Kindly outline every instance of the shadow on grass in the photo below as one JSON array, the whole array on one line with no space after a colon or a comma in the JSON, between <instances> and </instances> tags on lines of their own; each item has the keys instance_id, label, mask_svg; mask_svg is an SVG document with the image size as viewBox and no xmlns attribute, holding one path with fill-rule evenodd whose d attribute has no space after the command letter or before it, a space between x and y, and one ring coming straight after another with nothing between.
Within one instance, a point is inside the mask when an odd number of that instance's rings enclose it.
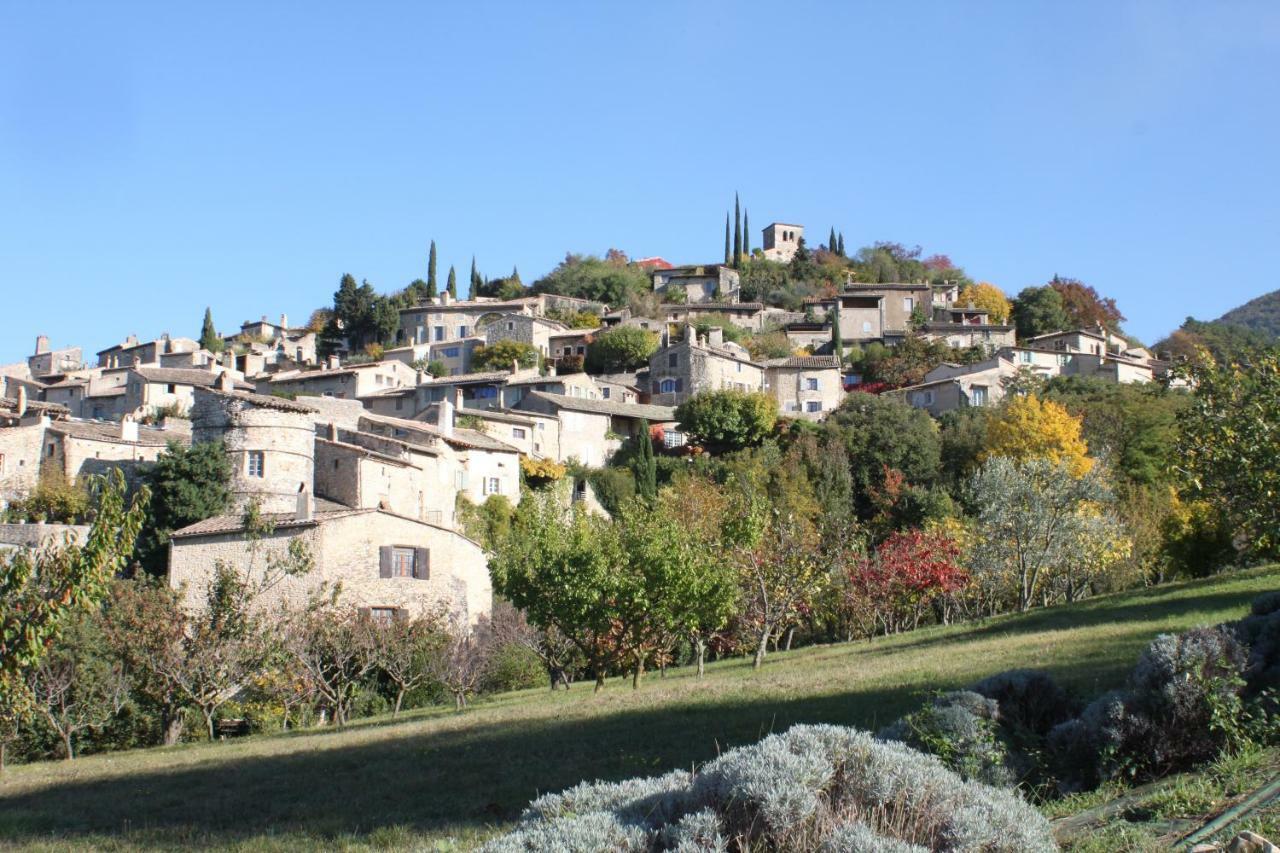
<instances>
[{"instance_id":1,"label":"shadow on grass","mask_svg":"<svg viewBox=\"0 0 1280 853\"><path fill-rule=\"evenodd\" d=\"M603 709L600 715L488 721L454 730L415 732L407 727L403 736L337 747L325 736L325 748L308 750L303 741L289 754L220 759L212 749L208 766L146 771L103 779L75 779L34 790L6 794L0 782L0 838L16 843L112 837L142 846L170 847L191 844L227 844L295 832L309 838L366 835L382 827L399 826L415 831L470 834L510 820L539 792L557 791L585 779L613 779L657 773L713 758L718 752L801 722L825 722L875 728L918 706L924 687L911 681L814 696L717 700L691 686L667 704L641 709ZM1233 609L1240 612L1256 592L1256 585L1233 592L1162 594L1113 601L1112 607L1074 608L1071 615L1049 611L969 629L884 645L886 654L947 643L963 656L965 643L986 636L1157 621ZM1077 650L1069 665L1050 667L1070 681L1115 683L1132 664L1132 654L1116 654L1116 647L1142 643L1151 630L1137 626Z\"/></svg>"}]
</instances>

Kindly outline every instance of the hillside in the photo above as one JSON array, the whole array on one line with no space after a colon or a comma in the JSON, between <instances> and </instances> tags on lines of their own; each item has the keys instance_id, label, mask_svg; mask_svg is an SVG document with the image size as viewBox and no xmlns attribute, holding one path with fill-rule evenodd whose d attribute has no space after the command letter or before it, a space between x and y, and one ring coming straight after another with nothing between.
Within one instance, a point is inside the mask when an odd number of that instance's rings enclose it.
<instances>
[{"instance_id":1,"label":"hillside","mask_svg":"<svg viewBox=\"0 0 1280 853\"><path fill-rule=\"evenodd\" d=\"M1280 586L1280 568L1270 568L1136 592L976 624L930 629L871 642L809 648L773 656L759 674L744 659L713 664L701 684L684 671L650 679L636 692L617 679L597 696L581 683L570 692L528 691L496 697L461 715L434 708L397 721L375 718L349 728L121 753L11 768L0 783L0 842L53 850L108 847L306 849L324 846L400 848L451 837L467 844L509 823L531 797L585 780L647 774L706 760L723 750L802 721L844 723L875 729L914 707L935 690L963 686L991 673L1017 667L1043 667L1081 695L1092 695L1121 682L1141 649L1158 633L1237 618L1257 593Z\"/></svg>"},{"instance_id":2,"label":"hillside","mask_svg":"<svg viewBox=\"0 0 1280 853\"><path fill-rule=\"evenodd\" d=\"M1254 299L1225 313L1214 322L1218 323L1245 327L1265 334L1274 339L1280 337L1280 289Z\"/></svg>"}]
</instances>

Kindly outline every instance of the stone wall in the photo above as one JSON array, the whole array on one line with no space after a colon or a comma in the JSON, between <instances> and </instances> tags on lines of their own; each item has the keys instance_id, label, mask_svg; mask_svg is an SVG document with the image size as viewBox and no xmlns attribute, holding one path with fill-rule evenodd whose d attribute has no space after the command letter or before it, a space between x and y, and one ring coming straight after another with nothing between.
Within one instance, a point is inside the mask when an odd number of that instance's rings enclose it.
<instances>
[{"instance_id":1,"label":"stone wall","mask_svg":"<svg viewBox=\"0 0 1280 853\"><path fill-rule=\"evenodd\" d=\"M47 422L41 419L31 424L5 428L0 428L0 508L13 501L24 498L35 488L38 483Z\"/></svg>"},{"instance_id":2,"label":"stone wall","mask_svg":"<svg viewBox=\"0 0 1280 853\"><path fill-rule=\"evenodd\" d=\"M86 540L90 529L90 525L75 525L37 523L33 524L0 524L0 546L8 545L23 548L35 549L48 545L59 545L64 543L81 544Z\"/></svg>"}]
</instances>

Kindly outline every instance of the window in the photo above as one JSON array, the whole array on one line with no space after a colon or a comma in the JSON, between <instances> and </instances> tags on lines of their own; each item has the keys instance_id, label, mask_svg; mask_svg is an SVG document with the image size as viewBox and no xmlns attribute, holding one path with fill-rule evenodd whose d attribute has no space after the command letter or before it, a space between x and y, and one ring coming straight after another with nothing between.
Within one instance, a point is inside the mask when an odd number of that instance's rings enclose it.
<instances>
[{"instance_id":1,"label":"window","mask_svg":"<svg viewBox=\"0 0 1280 853\"><path fill-rule=\"evenodd\" d=\"M543 422L538 422L537 424L537 428L540 432L541 431L545 429L545 423Z\"/></svg>"},{"instance_id":2,"label":"window","mask_svg":"<svg viewBox=\"0 0 1280 853\"><path fill-rule=\"evenodd\" d=\"M483 482L483 495L495 495L500 494L500 480L496 477L487 477Z\"/></svg>"},{"instance_id":3,"label":"window","mask_svg":"<svg viewBox=\"0 0 1280 853\"><path fill-rule=\"evenodd\" d=\"M495 398L497 395L497 389L492 386L481 386L475 390L474 397L478 399L484 399Z\"/></svg>"},{"instance_id":4,"label":"window","mask_svg":"<svg viewBox=\"0 0 1280 853\"><path fill-rule=\"evenodd\" d=\"M176 385L171 383L167 385L167 393L171 394L176 392Z\"/></svg>"},{"instance_id":5,"label":"window","mask_svg":"<svg viewBox=\"0 0 1280 853\"><path fill-rule=\"evenodd\" d=\"M1033 354L1029 351L1020 351L1020 359L1022 363L1027 364L1032 363L1033 359Z\"/></svg>"},{"instance_id":6,"label":"window","mask_svg":"<svg viewBox=\"0 0 1280 853\"><path fill-rule=\"evenodd\" d=\"M610 389L607 387L603 387L601 391L603 399L610 399Z\"/></svg>"},{"instance_id":7,"label":"window","mask_svg":"<svg viewBox=\"0 0 1280 853\"><path fill-rule=\"evenodd\" d=\"M914 392L911 396L911 402L913 406L920 407L924 407L933 404L934 398L933 391L920 391Z\"/></svg>"},{"instance_id":8,"label":"window","mask_svg":"<svg viewBox=\"0 0 1280 853\"><path fill-rule=\"evenodd\" d=\"M673 368L678 367L679 362L679 358L677 353L669 354L668 361L668 367Z\"/></svg>"},{"instance_id":9,"label":"window","mask_svg":"<svg viewBox=\"0 0 1280 853\"><path fill-rule=\"evenodd\" d=\"M445 326L435 326L433 330L433 340L438 341L443 341L445 337Z\"/></svg>"},{"instance_id":10,"label":"window","mask_svg":"<svg viewBox=\"0 0 1280 853\"><path fill-rule=\"evenodd\" d=\"M660 384L660 393L675 393L677 390L677 381L674 379L668 378L662 380Z\"/></svg>"},{"instance_id":11,"label":"window","mask_svg":"<svg viewBox=\"0 0 1280 853\"><path fill-rule=\"evenodd\" d=\"M872 325L871 321L863 321L862 326L862 330L864 333L868 333L872 332Z\"/></svg>"},{"instance_id":12,"label":"window","mask_svg":"<svg viewBox=\"0 0 1280 853\"><path fill-rule=\"evenodd\" d=\"M458 337L461 338L468 336L468 326L464 325L460 325L458 328Z\"/></svg>"},{"instance_id":13,"label":"window","mask_svg":"<svg viewBox=\"0 0 1280 853\"><path fill-rule=\"evenodd\" d=\"M400 578L427 579L429 575L429 550L425 548L392 545L379 547L379 578Z\"/></svg>"},{"instance_id":14,"label":"window","mask_svg":"<svg viewBox=\"0 0 1280 853\"><path fill-rule=\"evenodd\" d=\"M585 355L585 345L578 345L577 348L577 355Z\"/></svg>"},{"instance_id":15,"label":"window","mask_svg":"<svg viewBox=\"0 0 1280 853\"><path fill-rule=\"evenodd\" d=\"M903 297L903 309L906 314L911 314L914 310L914 297Z\"/></svg>"},{"instance_id":16,"label":"window","mask_svg":"<svg viewBox=\"0 0 1280 853\"><path fill-rule=\"evenodd\" d=\"M819 387L819 383L817 378L810 377L805 380L806 390L816 391Z\"/></svg>"},{"instance_id":17,"label":"window","mask_svg":"<svg viewBox=\"0 0 1280 853\"><path fill-rule=\"evenodd\" d=\"M506 325L507 330L509 331L513 331L514 329L514 325L515 325L513 321L508 321Z\"/></svg>"},{"instance_id":18,"label":"window","mask_svg":"<svg viewBox=\"0 0 1280 853\"><path fill-rule=\"evenodd\" d=\"M970 399L973 406L986 406L989 398L988 393L988 388L985 386L973 386L970 391Z\"/></svg>"},{"instance_id":19,"label":"window","mask_svg":"<svg viewBox=\"0 0 1280 853\"><path fill-rule=\"evenodd\" d=\"M54 443L50 443L47 447L46 452L47 457L52 458L55 454L56 447Z\"/></svg>"},{"instance_id":20,"label":"window","mask_svg":"<svg viewBox=\"0 0 1280 853\"><path fill-rule=\"evenodd\" d=\"M1069 363L1070 359L1070 355L1066 353L1062 353L1058 355L1058 362L1059 366L1065 366Z\"/></svg>"},{"instance_id":21,"label":"window","mask_svg":"<svg viewBox=\"0 0 1280 853\"><path fill-rule=\"evenodd\" d=\"M739 361L735 366L736 366L736 372L741 373L742 371L742 365Z\"/></svg>"},{"instance_id":22,"label":"window","mask_svg":"<svg viewBox=\"0 0 1280 853\"><path fill-rule=\"evenodd\" d=\"M373 607L369 609L370 620L378 624L388 624L394 621L397 617L399 612L396 608L388 607Z\"/></svg>"},{"instance_id":23,"label":"window","mask_svg":"<svg viewBox=\"0 0 1280 853\"><path fill-rule=\"evenodd\" d=\"M518 439L523 439L527 438L527 431L523 428L513 427L512 432L512 437Z\"/></svg>"},{"instance_id":24,"label":"window","mask_svg":"<svg viewBox=\"0 0 1280 853\"><path fill-rule=\"evenodd\" d=\"M252 450L247 452L247 475L250 477L260 478L264 476L264 452L259 450Z\"/></svg>"},{"instance_id":25,"label":"window","mask_svg":"<svg viewBox=\"0 0 1280 853\"><path fill-rule=\"evenodd\" d=\"M398 411L403 409L403 401L404 403L403 397L397 397L395 401L395 409Z\"/></svg>"},{"instance_id":26,"label":"window","mask_svg":"<svg viewBox=\"0 0 1280 853\"><path fill-rule=\"evenodd\" d=\"M822 408L820 401L808 401L805 405L805 410L811 413L820 412Z\"/></svg>"},{"instance_id":27,"label":"window","mask_svg":"<svg viewBox=\"0 0 1280 853\"><path fill-rule=\"evenodd\" d=\"M457 358L460 354L460 347L448 347L441 351L442 356L448 358Z\"/></svg>"}]
</instances>

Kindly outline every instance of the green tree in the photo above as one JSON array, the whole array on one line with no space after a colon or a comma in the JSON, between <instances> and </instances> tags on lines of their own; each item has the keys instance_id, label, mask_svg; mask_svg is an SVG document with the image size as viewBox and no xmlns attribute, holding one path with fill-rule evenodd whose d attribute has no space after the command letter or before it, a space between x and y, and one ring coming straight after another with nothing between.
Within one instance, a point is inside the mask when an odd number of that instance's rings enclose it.
<instances>
[{"instance_id":1,"label":"green tree","mask_svg":"<svg viewBox=\"0 0 1280 853\"><path fill-rule=\"evenodd\" d=\"M61 741L64 760L74 759L76 737L82 731L103 726L123 708L128 696L127 683L119 663L109 651L98 612L73 614L50 649L31 674L29 684L39 712Z\"/></svg>"},{"instance_id":2,"label":"green tree","mask_svg":"<svg viewBox=\"0 0 1280 853\"><path fill-rule=\"evenodd\" d=\"M457 280L455 268L451 265L448 272L447 281L447 290L455 299L457 295Z\"/></svg>"},{"instance_id":3,"label":"green tree","mask_svg":"<svg viewBox=\"0 0 1280 853\"><path fill-rule=\"evenodd\" d=\"M220 353L224 347L224 341L217 333L211 313L211 308L206 307L199 341L200 347L212 353Z\"/></svg>"},{"instance_id":4,"label":"green tree","mask_svg":"<svg viewBox=\"0 0 1280 853\"><path fill-rule=\"evenodd\" d=\"M1024 288L1013 301L1011 318L1016 328L1018 339L1022 340L1056 331L1068 329L1072 324L1063 304L1062 296L1051 286Z\"/></svg>"},{"instance_id":5,"label":"green tree","mask_svg":"<svg viewBox=\"0 0 1280 853\"><path fill-rule=\"evenodd\" d=\"M631 370L646 366L650 358L659 346L658 334L633 326L618 326L600 334L588 345L584 364L589 373L610 373Z\"/></svg>"},{"instance_id":6,"label":"green tree","mask_svg":"<svg viewBox=\"0 0 1280 853\"><path fill-rule=\"evenodd\" d=\"M724 264L729 265L732 261L731 233L730 218L728 212L726 212L725 227Z\"/></svg>"},{"instance_id":7,"label":"green tree","mask_svg":"<svg viewBox=\"0 0 1280 853\"><path fill-rule=\"evenodd\" d=\"M1246 551L1254 557L1272 559L1280 555L1280 420L1280 348L1257 351L1240 360L1219 365L1206 358L1193 365L1190 372L1195 391L1193 405L1183 418L1182 435L1175 458L1192 497L1207 501L1223 515L1246 543Z\"/></svg>"},{"instance_id":8,"label":"green tree","mask_svg":"<svg viewBox=\"0 0 1280 853\"><path fill-rule=\"evenodd\" d=\"M638 445L638 451L632 462L633 469L636 482L636 491L639 496L650 503L657 497L656 464L650 426L647 419L641 419L639 431L635 439Z\"/></svg>"},{"instance_id":9,"label":"green tree","mask_svg":"<svg viewBox=\"0 0 1280 853\"><path fill-rule=\"evenodd\" d=\"M841 257L845 257L845 245L843 236L842 232L838 234L837 241L837 252Z\"/></svg>"},{"instance_id":10,"label":"green tree","mask_svg":"<svg viewBox=\"0 0 1280 853\"><path fill-rule=\"evenodd\" d=\"M890 472L898 472L908 485L930 487L937 479L940 462L940 440L937 425L928 414L899 400L862 393L852 393L827 419L825 429L843 443L849 460L855 504L860 517L867 519L875 513L876 496L885 494Z\"/></svg>"},{"instance_id":11,"label":"green tree","mask_svg":"<svg viewBox=\"0 0 1280 853\"><path fill-rule=\"evenodd\" d=\"M617 306L626 305L630 297L642 296L652 291L650 277L644 269L630 264L607 260L596 256L571 253L552 271L532 285L534 293L551 293L575 297Z\"/></svg>"},{"instance_id":12,"label":"green tree","mask_svg":"<svg viewBox=\"0 0 1280 853\"><path fill-rule=\"evenodd\" d=\"M537 366L539 358L537 349L530 344L515 340L505 339L497 341L491 345L478 347L473 354L472 362L473 368L479 371L510 370L513 362L518 362L521 367L528 368Z\"/></svg>"},{"instance_id":13,"label":"green tree","mask_svg":"<svg viewBox=\"0 0 1280 853\"><path fill-rule=\"evenodd\" d=\"M750 257L750 233L748 212L744 209L743 218L743 243L742 247L743 251L743 257Z\"/></svg>"},{"instance_id":14,"label":"green tree","mask_svg":"<svg viewBox=\"0 0 1280 853\"><path fill-rule=\"evenodd\" d=\"M435 241L433 239L430 244L428 267L428 276L427 283L428 291L433 294L438 292L437 263L437 250Z\"/></svg>"},{"instance_id":15,"label":"green tree","mask_svg":"<svg viewBox=\"0 0 1280 853\"><path fill-rule=\"evenodd\" d=\"M73 613L91 611L104 597L109 580L126 565L142 522L149 494L145 487L138 491L126 509L124 478L115 471L97 486L95 518L83 546L66 544L33 551L16 551L0 557L0 720L6 731L0 734L0 767L3 767L4 748L16 722L29 718L34 706L28 680Z\"/></svg>"},{"instance_id":16,"label":"green tree","mask_svg":"<svg viewBox=\"0 0 1280 853\"><path fill-rule=\"evenodd\" d=\"M834 227L831 227L827 248L830 253L837 253L837 239Z\"/></svg>"},{"instance_id":17,"label":"green tree","mask_svg":"<svg viewBox=\"0 0 1280 853\"><path fill-rule=\"evenodd\" d=\"M153 575L162 575L166 569L170 536L172 532L223 512L230 501L229 485L231 473L231 463L221 442L204 442L186 446L172 442L145 471L143 478L153 496L149 504L141 534L138 538L138 559L146 570Z\"/></svg>"},{"instance_id":18,"label":"green tree","mask_svg":"<svg viewBox=\"0 0 1280 853\"><path fill-rule=\"evenodd\" d=\"M473 254L469 279L470 283L470 287L469 298L473 299L480 294L484 282L477 269L475 256Z\"/></svg>"},{"instance_id":19,"label":"green tree","mask_svg":"<svg viewBox=\"0 0 1280 853\"><path fill-rule=\"evenodd\" d=\"M690 435L695 442L714 452L725 452L759 445L773 431L777 418L777 402L773 397L762 392L747 392L732 390L717 390L698 393L677 407L675 414L682 430Z\"/></svg>"}]
</instances>

